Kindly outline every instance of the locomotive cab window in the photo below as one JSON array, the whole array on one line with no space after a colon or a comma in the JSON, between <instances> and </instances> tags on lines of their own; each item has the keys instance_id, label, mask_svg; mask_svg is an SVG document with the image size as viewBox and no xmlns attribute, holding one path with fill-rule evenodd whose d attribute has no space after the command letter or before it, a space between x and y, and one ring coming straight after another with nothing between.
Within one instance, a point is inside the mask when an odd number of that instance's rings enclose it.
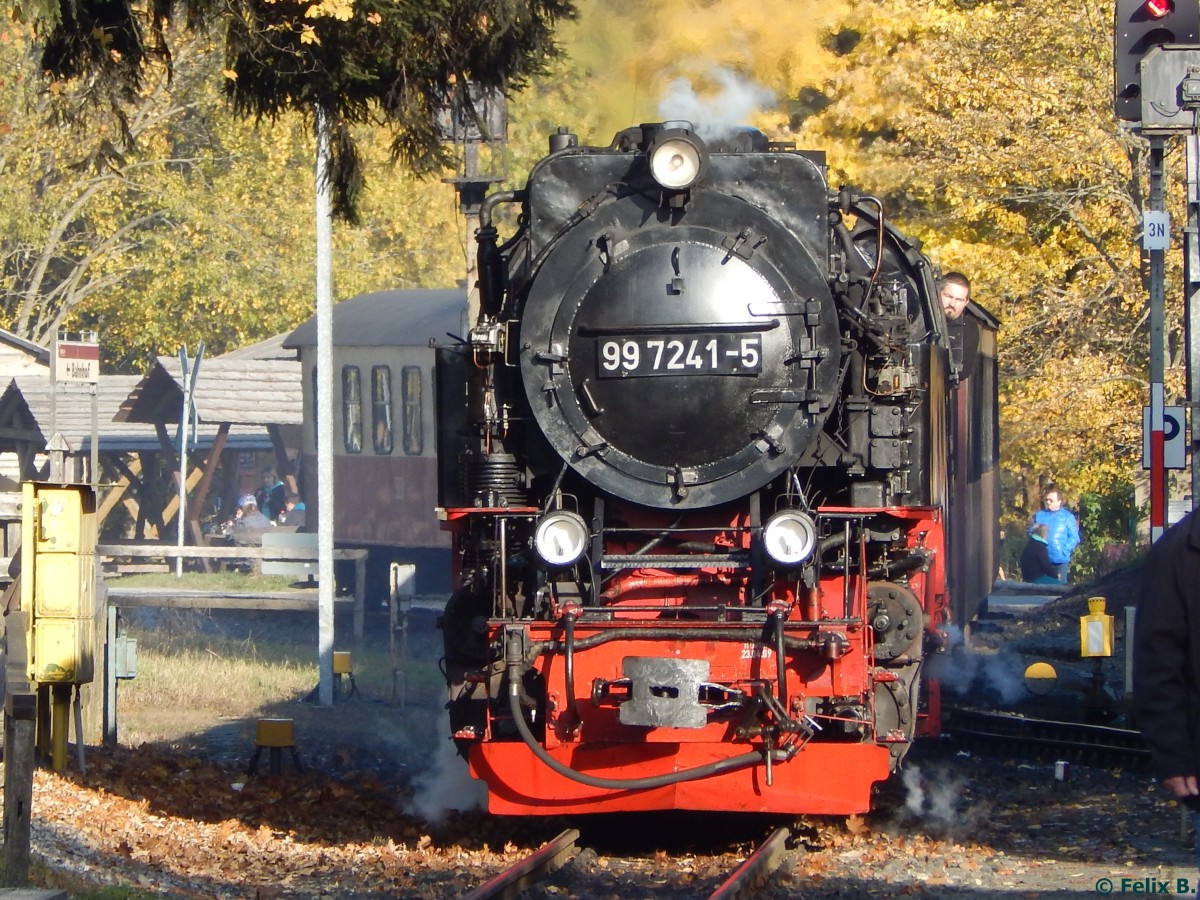
<instances>
[{"instance_id":1,"label":"locomotive cab window","mask_svg":"<svg viewBox=\"0 0 1200 900\"><path fill-rule=\"evenodd\" d=\"M405 454L416 456L421 455L423 447L421 396L421 369L416 366L405 366L402 370L402 393L403 415L402 439Z\"/></svg>"},{"instance_id":2,"label":"locomotive cab window","mask_svg":"<svg viewBox=\"0 0 1200 900\"><path fill-rule=\"evenodd\" d=\"M391 371L389 366L374 366L371 371L372 411L372 431L374 452L378 455L392 454L393 441Z\"/></svg>"},{"instance_id":3,"label":"locomotive cab window","mask_svg":"<svg viewBox=\"0 0 1200 900\"><path fill-rule=\"evenodd\" d=\"M349 453L361 453L363 444L363 421L361 379L360 371L357 366L344 366L342 370L342 389L344 440L345 451Z\"/></svg>"}]
</instances>

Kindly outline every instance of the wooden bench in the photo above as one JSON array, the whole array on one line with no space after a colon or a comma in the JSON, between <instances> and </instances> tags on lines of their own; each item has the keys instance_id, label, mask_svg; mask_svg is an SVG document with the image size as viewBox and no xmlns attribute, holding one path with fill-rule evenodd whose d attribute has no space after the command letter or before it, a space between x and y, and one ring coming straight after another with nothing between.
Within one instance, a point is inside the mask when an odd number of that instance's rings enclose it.
<instances>
[{"instance_id":1,"label":"wooden bench","mask_svg":"<svg viewBox=\"0 0 1200 900\"><path fill-rule=\"evenodd\" d=\"M312 580L317 574L318 535L314 533L288 532L269 531L262 535L262 546L264 551L280 548L306 550L312 552L312 559L290 560L263 557L262 565L262 575L281 575Z\"/></svg>"},{"instance_id":2,"label":"wooden bench","mask_svg":"<svg viewBox=\"0 0 1200 900\"><path fill-rule=\"evenodd\" d=\"M305 574L317 574L318 552L316 545L299 547L285 546L245 547L241 546L177 546L159 543L143 544L97 544L96 556L111 559L200 559L219 560L248 559L268 563L292 563L306 566ZM268 597L261 592L198 592L208 597L192 597L190 602L167 602L168 598L198 593L183 590L153 589L129 589L112 582L108 587L109 605L122 606L128 598L129 605L186 606L209 608L238 608L242 609L289 608L317 609L315 593L311 591L312 599L297 597L298 603L275 607L264 605L264 600L281 600L277 597ZM355 589L353 615L355 639L361 641L364 634L366 566L367 551L363 549L334 549L333 560L353 561L355 569ZM314 535L282 534L278 538L318 537Z\"/></svg>"}]
</instances>

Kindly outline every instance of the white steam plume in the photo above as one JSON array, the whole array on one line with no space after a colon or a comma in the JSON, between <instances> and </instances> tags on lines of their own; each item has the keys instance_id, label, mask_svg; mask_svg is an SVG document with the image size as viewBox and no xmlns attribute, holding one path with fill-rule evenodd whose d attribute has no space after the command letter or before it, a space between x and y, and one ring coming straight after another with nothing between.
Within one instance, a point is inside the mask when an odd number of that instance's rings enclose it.
<instances>
[{"instance_id":1,"label":"white steam plume","mask_svg":"<svg viewBox=\"0 0 1200 900\"><path fill-rule=\"evenodd\" d=\"M672 81L658 107L659 116L664 120L685 120L692 123L701 137L706 139L748 122L752 113L774 103L774 93L725 68L717 68L711 74L719 89L714 95L704 96L698 95L689 78L679 78Z\"/></svg>"},{"instance_id":2,"label":"white steam plume","mask_svg":"<svg viewBox=\"0 0 1200 900\"><path fill-rule=\"evenodd\" d=\"M927 779L919 767L911 765L905 768L902 774L902 783L905 789L905 811L909 817L920 820L936 827L947 830L960 829L968 824L973 817L965 814L960 808L963 797L964 779L945 770L936 772Z\"/></svg>"},{"instance_id":3,"label":"white steam plume","mask_svg":"<svg viewBox=\"0 0 1200 900\"><path fill-rule=\"evenodd\" d=\"M411 811L429 824L437 824L451 810L463 811L483 808L486 800L486 786L470 776L466 761L459 756L453 741L440 739L435 757L429 771L414 780L414 794ZM443 735L451 733L447 717L436 734Z\"/></svg>"},{"instance_id":4,"label":"white steam plume","mask_svg":"<svg viewBox=\"0 0 1200 900\"><path fill-rule=\"evenodd\" d=\"M1012 704L1027 696L1027 688L1024 677L1024 665L1019 657L1011 652L991 653L972 652L964 647L960 630L952 626L949 630L950 644L947 652L932 656L928 663L927 675L938 680L944 689L952 693L980 698L980 703L992 702L993 698L1002 704Z\"/></svg>"}]
</instances>

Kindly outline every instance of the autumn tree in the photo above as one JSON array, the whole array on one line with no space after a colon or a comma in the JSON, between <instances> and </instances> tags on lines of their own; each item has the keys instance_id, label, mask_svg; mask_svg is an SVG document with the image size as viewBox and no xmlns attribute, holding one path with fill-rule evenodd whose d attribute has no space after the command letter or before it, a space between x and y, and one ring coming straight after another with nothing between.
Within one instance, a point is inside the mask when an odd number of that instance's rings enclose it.
<instances>
[{"instance_id":1,"label":"autumn tree","mask_svg":"<svg viewBox=\"0 0 1200 900\"><path fill-rule=\"evenodd\" d=\"M180 101L166 91L161 80L149 86L136 105L129 106L126 126L129 140L145 140L152 145L144 154L125 156L111 132L100 129L83 141L77 132L43 127L50 99L23 49L24 29L12 25L1 32L0 59L5 75L0 85L4 100L4 121L0 133L0 150L4 163L0 176L0 251L4 262L0 298L6 328L44 345L76 310L111 292L122 293L151 258L140 253L147 236L172 230L170 178L161 178L168 166L184 167L189 161L151 137L163 135L168 122L185 115L189 100ZM204 54L202 45L190 45L181 52L182 72L191 72L192 56ZM181 83L181 96L189 97L189 84Z\"/></svg>"},{"instance_id":2,"label":"autumn tree","mask_svg":"<svg viewBox=\"0 0 1200 900\"><path fill-rule=\"evenodd\" d=\"M117 158L118 133L101 123L88 134L44 127L50 96L26 51L29 36L13 26L0 30L0 95L6 115L0 125L0 325L43 344L60 328L100 331L106 370L142 371L150 358L202 340L213 353L292 328L311 313L314 137L300 116L288 115L254 125L229 114L221 89L219 46L198 34L177 36L170 86L163 70L126 109L137 144ZM436 179L420 179L391 162L387 138L364 128L357 129L360 151L377 176L360 197L361 224L336 229L335 280L340 296L393 287L447 287L464 277L464 238L451 187Z\"/></svg>"},{"instance_id":3,"label":"autumn tree","mask_svg":"<svg viewBox=\"0 0 1200 900\"><path fill-rule=\"evenodd\" d=\"M1140 227L1145 167L1143 143L1117 126L1111 110L1112 4L1086 0L1048 16L1024 4L856 0L830 40L845 66L825 87L829 105L803 128L804 134L839 138L834 163L846 176L881 193L894 214L924 237L938 263L973 275L975 297L1001 319L1002 463L1010 478L1009 517L1016 527L1031 513L1041 479L1064 482L1069 500L1131 494L1140 456L1140 407L1144 401L1148 344L1141 262L1134 241Z\"/></svg>"},{"instance_id":4,"label":"autumn tree","mask_svg":"<svg viewBox=\"0 0 1200 900\"><path fill-rule=\"evenodd\" d=\"M293 111L314 122L319 114L331 130L334 215L353 221L364 176L354 126L367 123L390 128L393 154L416 172L436 172L450 161L437 126L438 114L451 100L471 106L470 84L484 90L519 90L555 53L554 24L575 14L571 0L483 0L467 4L450 0L400 3L380 0L35 0L28 7L42 47L41 64L48 76L65 85L60 113L72 119L94 104L103 103L124 126L129 124L127 105L135 102L159 67L172 67L175 38L172 22L188 33L224 29L225 91L237 111L253 118L273 120Z\"/></svg>"}]
</instances>

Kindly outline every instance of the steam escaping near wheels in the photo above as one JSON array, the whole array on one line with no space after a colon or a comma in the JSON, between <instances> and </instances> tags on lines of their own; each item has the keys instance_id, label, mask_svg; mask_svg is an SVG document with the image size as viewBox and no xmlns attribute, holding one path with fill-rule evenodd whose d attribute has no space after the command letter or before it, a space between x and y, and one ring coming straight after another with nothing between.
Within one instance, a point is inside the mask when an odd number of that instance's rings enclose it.
<instances>
[{"instance_id":1,"label":"steam escaping near wheels","mask_svg":"<svg viewBox=\"0 0 1200 900\"><path fill-rule=\"evenodd\" d=\"M436 733L436 749L429 769L413 781L414 794L410 812L430 824L440 823L452 811L479 810L485 808L487 794L485 785L471 777L452 741L441 737L450 733L449 716L443 715Z\"/></svg>"}]
</instances>

